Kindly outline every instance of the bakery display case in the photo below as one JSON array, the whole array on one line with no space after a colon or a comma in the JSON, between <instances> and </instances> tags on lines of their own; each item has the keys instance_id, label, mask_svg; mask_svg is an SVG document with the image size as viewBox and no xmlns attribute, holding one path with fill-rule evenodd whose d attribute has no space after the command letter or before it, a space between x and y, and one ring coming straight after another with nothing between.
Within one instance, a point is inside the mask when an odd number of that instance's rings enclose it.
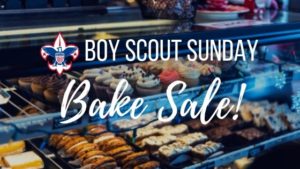
<instances>
[{"instance_id":1,"label":"bakery display case","mask_svg":"<svg viewBox=\"0 0 300 169\"><path fill-rule=\"evenodd\" d=\"M252 158L279 145L300 139L299 91L300 73L300 53L299 49L300 39L300 14L286 11L267 11L262 15L243 14L238 16L238 20L217 20L211 21L196 14L194 20L184 20L144 18L138 7L109 7L104 10L92 7L33 10L23 11L0 11L0 20L6 21L0 25L0 51L1 55L0 70L0 157L6 156L0 161L0 165L33 165L37 168L87 168L91 167L106 168L174 168L205 169L218 167L233 163L243 163L237 160L245 157ZM82 80L89 80L92 85L88 95L83 98L89 107L92 101L98 98L108 103L102 110L108 110L117 84L121 78L127 79L129 83L124 95L134 98L141 97L148 106L140 118L132 119L127 115L122 117L115 115L104 118L89 116L87 110L81 119L68 124L61 124L61 103L67 84L74 78L77 86ZM86 62L84 57L80 57L73 64L72 70L59 76L50 72L40 56L40 47L53 41L59 31L67 41L78 46L80 51L85 51L85 39L97 40L102 39L120 40L120 46L114 62L110 57L106 62L96 61ZM255 54L255 60L250 62L240 60L229 62L218 61L212 62L188 61L184 56L190 52L184 45L190 38L203 40L216 39L231 39L236 45L240 39L253 41L258 40L258 49ZM195 111L199 111L203 105L203 101L211 84L216 76L221 79L222 83L210 106L205 107L207 119L213 115L219 101L227 96L233 106L241 109L222 110L229 113L226 119L220 120L214 119L207 125L201 124L199 118L193 119L189 116L182 117L178 115L170 122L158 122L157 115L160 108L164 107L163 116L172 115L172 108L167 99L166 88L170 83L179 80L186 82L187 88L183 91L174 91L172 95L177 109L182 109L185 98L196 102ZM149 62L125 61L125 40L130 39L144 39L148 40L153 38L158 40L181 39L183 45L179 47L179 60ZM67 117L71 118L80 111L81 105L73 103L68 110ZM247 85L243 102L239 104L240 90L243 83ZM25 157L33 157L21 164L13 163ZM128 110L135 100L131 100L122 110ZM170 55L165 47L160 53L164 56ZM148 47L141 47L140 53L149 51ZM205 47L200 51L205 54ZM112 51L108 51L108 55L112 55Z\"/></svg>"}]
</instances>

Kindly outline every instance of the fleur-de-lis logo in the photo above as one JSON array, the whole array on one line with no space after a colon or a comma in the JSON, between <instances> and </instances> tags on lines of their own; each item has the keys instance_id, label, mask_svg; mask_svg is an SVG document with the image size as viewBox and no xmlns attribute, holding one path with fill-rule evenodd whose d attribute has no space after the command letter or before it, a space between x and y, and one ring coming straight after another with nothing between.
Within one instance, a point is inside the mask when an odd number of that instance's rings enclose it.
<instances>
[{"instance_id":1,"label":"fleur-de-lis logo","mask_svg":"<svg viewBox=\"0 0 300 169\"><path fill-rule=\"evenodd\" d=\"M48 62L48 66L50 70L55 71L60 75L65 71L69 70L72 66L72 62L76 60L79 55L79 50L77 46L73 45L66 45L66 43L61 33L59 33L55 40L55 41L53 45L44 45L41 49L41 54L42 58Z\"/></svg>"}]
</instances>

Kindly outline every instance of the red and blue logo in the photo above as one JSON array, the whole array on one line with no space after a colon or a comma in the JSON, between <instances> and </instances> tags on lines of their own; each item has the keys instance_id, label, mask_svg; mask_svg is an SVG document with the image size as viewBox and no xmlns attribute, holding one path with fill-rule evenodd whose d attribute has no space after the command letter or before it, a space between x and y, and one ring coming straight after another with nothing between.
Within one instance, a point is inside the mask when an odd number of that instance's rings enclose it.
<instances>
[{"instance_id":1,"label":"red and blue logo","mask_svg":"<svg viewBox=\"0 0 300 169\"><path fill-rule=\"evenodd\" d=\"M52 45L44 45L41 49L40 53L41 53L42 58L48 62L48 66L50 70L55 71L60 75L65 71L70 70L72 66L72 62L76 60L79 55L79 48L75 45L71 44L67 45L61 33L59 33L55 40L54 44Z\"/></svg>"}]
</instances>

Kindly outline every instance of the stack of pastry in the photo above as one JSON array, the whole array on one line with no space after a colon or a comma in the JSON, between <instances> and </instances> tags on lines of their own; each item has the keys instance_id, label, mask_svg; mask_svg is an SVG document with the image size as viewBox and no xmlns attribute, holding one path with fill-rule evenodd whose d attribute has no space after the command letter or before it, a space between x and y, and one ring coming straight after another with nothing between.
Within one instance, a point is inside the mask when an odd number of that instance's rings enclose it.
<instances>
[{"instance_id":1,"label":"stack of pastry","mask_svg":"<svg viewBox=\"0 0 300 169\"><path fill-rule=\"evenodd\" d=\"M106 128L100 125L96 126L89 126L86 133L93 134L93 137L87 137L67 135L60 134L51 136L49 141L49 145L58 149L61 156L74 158L74 161L70 162L74 165L79 165L85 168L89 168L93 169L97 168L110 169L121 167L125 169L143 169L141 168L154 169L159 168L159 163L151 160L147 152L136 152L123 138L116 136L112 133L102 131ZM73 134L77 132L71 132Z\"/></svg>"},{"instance_id":2,"label":"stack of pastry","mask_svg":"<svg viewBox=\"0 0 300 169\"><path fill-rule=\"evenodd\" d=\"M37 154L32 151L30 151L24 152L26 148L25 142L23 141L19 141L17 142L13 142L5 144L0 145L0 167L7 168L20 169L31 168L40 169L44 168L44 164L42 160Z\"/></svg>"}]
</instances>

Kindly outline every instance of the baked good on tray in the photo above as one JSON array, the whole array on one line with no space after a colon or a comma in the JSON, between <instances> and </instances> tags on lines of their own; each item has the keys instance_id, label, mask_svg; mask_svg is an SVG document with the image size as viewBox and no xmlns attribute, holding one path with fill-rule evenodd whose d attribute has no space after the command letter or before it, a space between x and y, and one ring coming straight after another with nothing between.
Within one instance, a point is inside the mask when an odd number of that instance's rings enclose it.
<instances>
[{"instance_id":1,"label":"baked good on tray","mask_svg":"<svg viewBox=\"0 0 300 169\"><path fill-rule=\"evenodd\" d=\"M160 82L160 79L153 74L145 75L144 75L141 77L136 81L136 85L135 89L139 96L147 96L156 94L161 93L162 89L162 86Z\"/></svg>"},{"instance_id":2,"label":"baked good on tray","mask_svg":"<svg viewBox=\"0 0 300 169\"><path fill-rule=\"evenodd\" d=\"M23 141L18 141L14 142L10 142L5 144L1 144L0 147L0 157L6 156L9 155L21 153L25 151L25 142Z\"/></svg>"},{"instance_id":3,"label":"baked good on tray","mask_svg":"<svg viewBox=\"0 0 300 169\"><path fill-rule=\"evenodd\" d=\"M176 135L183 134L188 132L188 129L187 125L183 124L179 124L177 125L169 125L165 126L160 129L160 133L165 134L172 135Z\"/></svg>"},{"instance_id":4,"label":"baked good on tray","mask_svg":"<svg viewBox=\"0 0 300 169\"><path fill-rule=\"evenodd\" d=\"M173 142L177 140L175 139L178 137L171 135L160 135L158 136L151 136L146 138L141 141L140 146L147 149L151 151L155 151L160 147L162 146Z\"/></svg>"},{"instance_id":5,"label":"baked good on tray","mask_svg":"<svg viewBox=\"0 0 300 169\"><path fill-rule=\"evenodd\" d=\"M136 167L134 166L140 165L149 161L150 161L150 158L148 153L144 151L140 152L136 152L131 154L126 157L121 161L122 167L122 168L126 169L130 169Z\"/></svg>"},{"instance_id":6,"label":"baked good on tray","mask_svg":"<svg viewBox=\"0 0 300 169\"><path fill-rule=\"evenodd\" d=\"M178 141L167 145L165 145L159 148L159 156L164 159L169 160L171 160L177 156L184 154L185 154L191 151L191 146L188 145L182 142L178 142Z\"/></svg>"},{"instance_id":7,"label":"baked good on tray","mask_svg":"<svg viewBox=\"0 0 300 169\"><path fill-rule=\"evenodd\" d=\"M218 140L222 138L223 137L231 135L233 133L230 130L224 127L218 127L211 129L206 132L206 133L208 136L210 138L214 140Z\"/></svg>"},{"instance_id":8,"label":"baked good on tray","mask_svg":"<svg viewBox=\"0 0 300 169\"><path fill-rule=\"evenodd\" d=\"M159 169L160 166L158 162L156 161L149 161L147 162L136 166L132 169Z\"/></svg>"},{"instance_id":9,"label":"baked good on tray","mask_svg":"<svg viewBox=\"0 0 300 169\"><path fill-rule=\"evenodd\" d=\"M285 122L288 126L290 130L295 130L300 128L300 115L297 113L287 113L286 115L285 113L283 117L282 117Z\"/></svg>"},{"instance_id":10,"label":"baked good on tray","mask_svg":"<svg viewBox=\"0 0 300 169\"><path fill-rule=\"evenodd\" d=\"M208 139L208 137L204 134L200 132L194 132L196 133L191 133L181 136L177 138L177 141L182 142L188 145L194 145L202 142Z\"/></svg>"},{"instance_id":11,"label":"baked good on tray","mask_svg":"<svg viewBox=\"0 0 300 169\"><path fill-rule=\"evenodd\" d=\"M6 167L16 169L22 169L29 168L40 169L44 168L44 164L42 160L37 154L32 151L28 151L28 152L21 153L13 155L11 155L3 157L3 161Z\"/></svg>"},{"instance_id":12,"label":"baked good on tray","mask_svg":"<svg viewBox=\"0 0 300 169\"><path fill-rule=\"evenodd\" d=\"M240 136L249 141L250 141L261 138L266 134L262 132L255 128L246 128L248 129L244 129L236 132L236 134Z\"/></svg>"},{"instance_id":13,"label":"baked good on tray","mask_svg":"<svg viewBox=\"0 0 300 169\"><path fill-rule=\"evenodd\" d=\"M274 115L269 115L264 117L265 123L266 121L266 126L267 126L271 132L276 133L287 130L288 128L288 127L284 122L280 115L272 114Z\"/></svg>"},{"instance_id":14,"label":"baked good on tray","mask_svg":"<svg viewBox=\"0 0 300 169\"><path fill-rule=\"evenodd\" d=\"M223 148L223 145L220 143L215 142L211 141L207 141L206 143L197 145L191 148L193 149L191 150L194 157L202 159L207 157L219 151Z\"/></svg>"},{"instance_id":15,"label":"baked good on tray","mask_svg":"<svg viewBox=\"0 0 300 169\"><path fill-rule=\"evenodd\" d=\"M61 156L61 158L73 159L74 160L68 161L71 165L78 166L85 168L94 169L101 168L105 169L124 168L132 169L136 167L140 168L143 167L151 169L155 169L160 165L156 162L151 160L149 156L148 152L138 152L123 139L124 138L119 137L112 133L106 132L102 133L107 129L101 125L94 125L86 127L87 134L93 134L93 138L89 135L85 136L74 135L75 133L79 134L78 130L66 131L70 135L59 134L55 134L51 136L49 141L49 145L57 149L57 154Z\"/></svg>"}]
</instances>

